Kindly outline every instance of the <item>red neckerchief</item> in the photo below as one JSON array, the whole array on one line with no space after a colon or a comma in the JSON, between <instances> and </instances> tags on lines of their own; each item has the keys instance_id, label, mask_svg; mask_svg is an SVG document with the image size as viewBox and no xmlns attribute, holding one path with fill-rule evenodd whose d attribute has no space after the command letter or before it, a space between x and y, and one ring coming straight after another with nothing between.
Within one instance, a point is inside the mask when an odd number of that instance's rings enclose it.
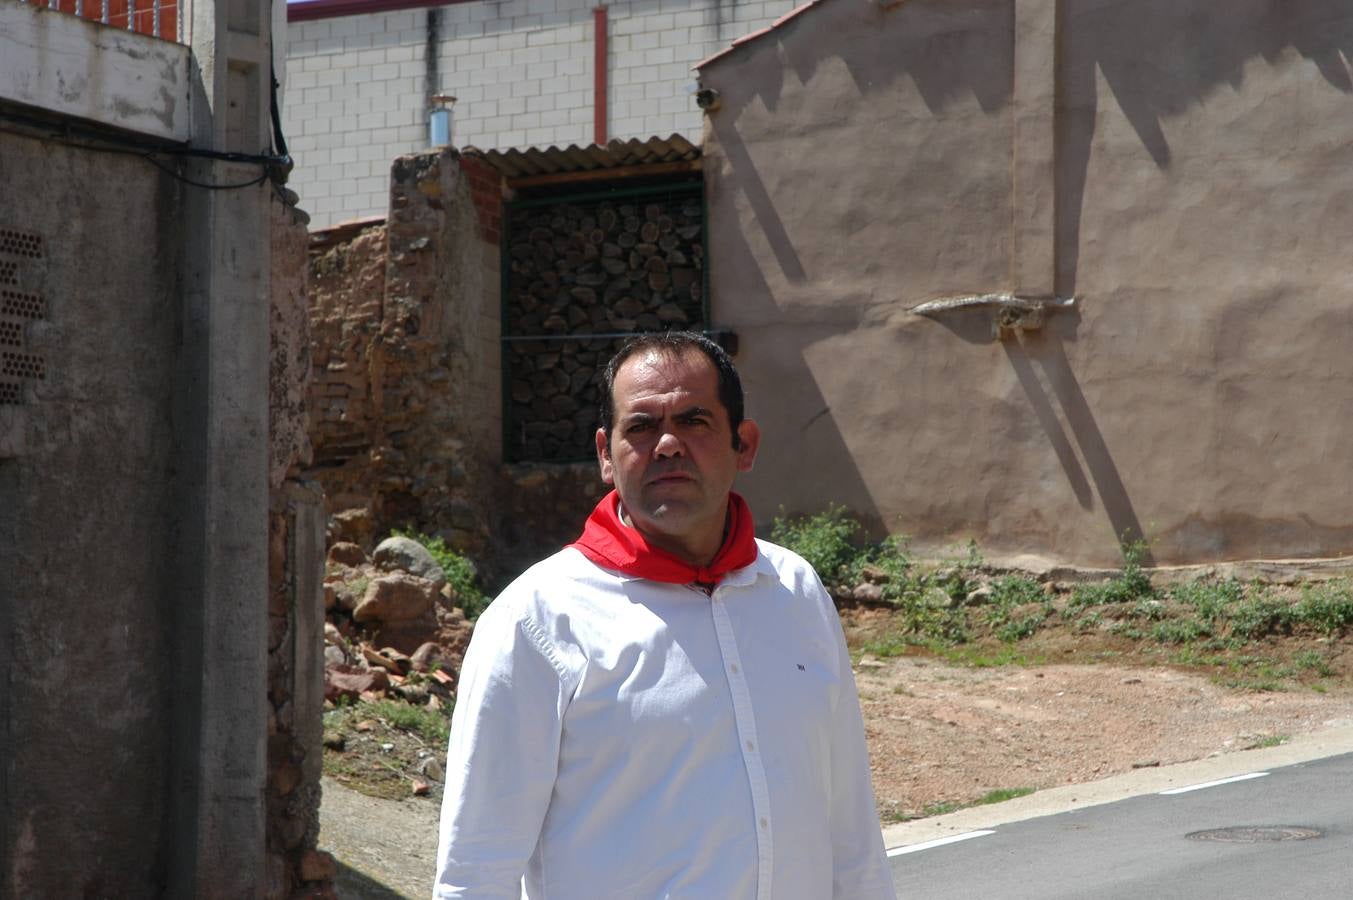
<instances>
[{"instance_id":1,"label":"red neckerchief","mask_svg":"<svg viewBox=\"0 0 1353 900\"><path fill-rule=\"evenodd\" d=\"M730 492L726 533L723 544L711 563L705 567L692 566L671 553L649 544L637 530L624 524L618 515L618 493L613 490L599 502L587 520L582 535L570 546L576 548L591 561L605 568L654 581L678 584L716 584L729 572L754 563L758 553L752 517L746 501L736 493Z\"/></svg>"}]
</instances>

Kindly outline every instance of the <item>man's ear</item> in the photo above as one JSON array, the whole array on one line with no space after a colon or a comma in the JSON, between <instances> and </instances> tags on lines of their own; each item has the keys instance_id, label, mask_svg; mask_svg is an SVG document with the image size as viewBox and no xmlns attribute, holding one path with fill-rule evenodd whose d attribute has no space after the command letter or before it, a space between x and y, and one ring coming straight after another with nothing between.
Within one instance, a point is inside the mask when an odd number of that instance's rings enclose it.
<instances>
[{"instance_id":1,"label":"man's ear","mask_svg":"<svg viewBox=\"0 0 1353 900\"><path fill-rule=\"evenodd\" d=\"M737 451L737 471L742 472L748 472L752 470L759 444L761 432L756 422L750 419L745 419L738 425L738 434L740 443Z\"/></svg>"},{"instance_id":2,"label":"man's ear","mask_svg":"<svg viewBox=\"0 0 1353 900\"><path fill-rule=\"evenodd\" d=\"M604 429L598 427L595 437L597 457L602 480L605 484L614 485L614 473L608 445L607 437Z\"/></svg>"}]
</instances>

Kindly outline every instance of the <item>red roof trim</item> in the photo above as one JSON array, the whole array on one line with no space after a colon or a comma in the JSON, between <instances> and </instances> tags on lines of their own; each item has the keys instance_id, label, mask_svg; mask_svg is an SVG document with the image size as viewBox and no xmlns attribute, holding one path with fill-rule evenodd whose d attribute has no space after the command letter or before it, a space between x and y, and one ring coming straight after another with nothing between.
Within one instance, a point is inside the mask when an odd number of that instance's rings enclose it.
<instances>
[{"instance_id":1,"label":"red roof trim","mask_svg":"<svg viewBox=\"0 0 1353 900\"><path fill-rule=\"evenodd\" d=\"M302 0L302 2L287 2L287 22L297 22L366 14L373 14L420 8L437 7L461 3L474 2L474 0Z\"/></svg>"}]
</instances>

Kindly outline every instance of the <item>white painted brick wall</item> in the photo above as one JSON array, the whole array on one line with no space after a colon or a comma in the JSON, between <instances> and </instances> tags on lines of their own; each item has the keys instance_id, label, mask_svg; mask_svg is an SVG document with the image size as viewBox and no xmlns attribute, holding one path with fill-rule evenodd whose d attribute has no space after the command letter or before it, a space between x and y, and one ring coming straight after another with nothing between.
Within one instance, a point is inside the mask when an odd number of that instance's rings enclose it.
<instances>
[{"instance_id":1,"label":"white painted brick wall","mask_svg":"<svg viewBox=\"0 0 1353 900\"><path fill-rule=\"evenodd\" d=\"M397 155L426 148L426 9L293 23L288 26L288 59L282 123L296 164L291 181L315 228L387 212L389 165ZM457 96L453 143L485 149L592 143L593 133L593 9L597 0L480 0L440 8L441 36L437 57L440 82L431 88ZM626 0L609 5L608 136L623 139L679 134L698 142L703 122L688 86L694 82L693 64L729 45L734 39L768 25L797 5L793 0Z\"/></svg>"}]
</instances>

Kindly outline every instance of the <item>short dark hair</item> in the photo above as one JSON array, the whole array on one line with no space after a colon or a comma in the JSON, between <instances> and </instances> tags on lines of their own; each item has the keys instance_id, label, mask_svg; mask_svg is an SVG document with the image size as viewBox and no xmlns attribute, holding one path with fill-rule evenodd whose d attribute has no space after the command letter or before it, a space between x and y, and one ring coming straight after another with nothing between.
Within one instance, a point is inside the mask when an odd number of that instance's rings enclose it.
<instances>
[{"instance_id":1,"label":"short dark hair","mask_svg":"<svg viewBox=\"0 0 1353 900\"><path fill-rule=\"evenodd\" d=\"M600 421L609 448L614 421L614 380L621 366L631 357L646 351L653 351L678 357L693 350L702 353L716 369L718 397L728 415L732 436L732 445L735 450L740 448L739 427L744 417L744 396L739 375L731 359L725 350L705 335L687 331L668 331L641 334L627 340L610 360L603 372L600 397Z\"/></svg>"}]
</instances>

